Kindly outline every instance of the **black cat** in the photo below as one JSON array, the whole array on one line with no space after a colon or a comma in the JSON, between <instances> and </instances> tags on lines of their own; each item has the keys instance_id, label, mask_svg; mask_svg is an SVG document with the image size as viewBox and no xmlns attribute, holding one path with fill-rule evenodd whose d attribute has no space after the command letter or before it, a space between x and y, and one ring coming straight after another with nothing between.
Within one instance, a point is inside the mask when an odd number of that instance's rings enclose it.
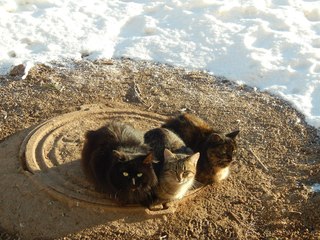
<instances>
[{"instance_id":1,"label":"black cat","mask_svg":"<svg viewBox=\"0 0 320 240\"><path fill-rule=\"evenodd\" d=\"M143 143L143 134L129 125L121 123L112 122L95 131L87 131L86 138L82 153L82 164L83 170L88 179L95 185L97 191L105 193L116 199L123 204L136 203L146 204L150 201L151 195L151 189L157 184L158 180L153 168L153 156L148 146Z\"/></svg>"}]
</instances>

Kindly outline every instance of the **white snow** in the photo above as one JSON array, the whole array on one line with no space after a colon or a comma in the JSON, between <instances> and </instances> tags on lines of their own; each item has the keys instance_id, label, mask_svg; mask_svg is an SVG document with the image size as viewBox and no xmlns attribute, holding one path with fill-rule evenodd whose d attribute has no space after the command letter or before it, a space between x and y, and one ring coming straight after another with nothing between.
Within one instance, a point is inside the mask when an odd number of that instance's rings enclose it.
<instances>
[{"instance_id":1,"label":"white snow","mask_svg":"<svg viewBox=\"0 0 320 240\"><path fill-rule=\"evenodd\" d=\"M316 127L320 126L320 0L172 0L159 0L155 1L139 0L134 1L120 0L107 1L99 0L0 0L0 74L6 74L13 65L24 64L46 63L53 60L90 58L89 59L126 57L163 62L192 69L203 69L218 75L222 75L232 80L275 93L290 102L305 115L308 123Z\"/></svg>"}]
</instances>

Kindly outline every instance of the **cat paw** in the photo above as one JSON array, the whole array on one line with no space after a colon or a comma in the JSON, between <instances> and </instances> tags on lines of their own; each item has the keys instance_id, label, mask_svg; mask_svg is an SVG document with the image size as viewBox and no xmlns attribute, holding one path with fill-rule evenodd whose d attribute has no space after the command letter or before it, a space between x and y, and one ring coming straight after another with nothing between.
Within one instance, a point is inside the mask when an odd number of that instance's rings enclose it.
<instances>
[{"instance_id":1,"label":"cat paw","mask_svg":"<svg viewBox=\"0 0 320 240\"><path fill-rule=\"evenodd\" d=\"M167 203L163 203L163 209L167 209L171 208L175 206L175 203L173 202L165 202Z\"/></svg>"},{"instance_id":2,"label":"cat paw","mask_svg":"<svg viewBox=\"0 0 320 240\"><path fill-rule=\"evenodd\" d=\"M162 203L153 203L155 204L151 204L148 208L149 208L149 210L153 211L157 211L165 209L164 208L164 207Z\"/></svg>"}]
</instances>

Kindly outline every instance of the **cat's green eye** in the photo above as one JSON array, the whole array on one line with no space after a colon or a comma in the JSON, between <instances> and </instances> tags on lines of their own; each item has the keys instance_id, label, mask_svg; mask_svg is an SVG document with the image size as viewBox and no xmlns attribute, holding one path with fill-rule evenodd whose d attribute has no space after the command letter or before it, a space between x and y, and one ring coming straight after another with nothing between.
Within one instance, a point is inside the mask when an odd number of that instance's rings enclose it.
<instances>
[{"instance_id":1,"label":"cat's green eye","mask_svg":"<svg viewBox=\"0 0 320 240\"><path fill-rule=\"evenodd\" d=\"M138 173L137 176L138 177L142 177L143 174L142 173Z\"/></svg>"},{"instance_id":2,"label":"cat's green eye","mask_svg":"<svg viewBox=\"0 0 320 240\"><path fill-rule=\"evenodd\" d=\"M128 176L130 175L126 172L123 172L123 176L127 177Z\"/></svg>"}]
</instances>

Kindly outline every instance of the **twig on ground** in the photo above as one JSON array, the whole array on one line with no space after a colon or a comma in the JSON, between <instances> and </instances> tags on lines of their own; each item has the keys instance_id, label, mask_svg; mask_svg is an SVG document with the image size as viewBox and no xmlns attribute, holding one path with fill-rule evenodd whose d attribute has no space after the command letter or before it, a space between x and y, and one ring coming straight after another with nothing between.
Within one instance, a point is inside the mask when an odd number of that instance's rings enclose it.
<instances>
[{"instance_id":1,"label":"twig on ground","mask_svg":"<svg viewBox=\"0 0 320 240\"><path fill-rule=\"evenodd\" d=\"M242 225L242 221L240 220L239 219L233 212L229 211L225 212L228 214L231 219L235 221L240 225Z\"/></svg>"},{"instance_id":2,"label":"twig on ground","mask_svg":"<svg viewBox=\"0 0 320 240\"><path fill-rule=\"evenodd\" d=\"M261 160L249 146L249 150L256 159L265 170L268 171L268 169Z\"/></svg>"}]
</instances>

